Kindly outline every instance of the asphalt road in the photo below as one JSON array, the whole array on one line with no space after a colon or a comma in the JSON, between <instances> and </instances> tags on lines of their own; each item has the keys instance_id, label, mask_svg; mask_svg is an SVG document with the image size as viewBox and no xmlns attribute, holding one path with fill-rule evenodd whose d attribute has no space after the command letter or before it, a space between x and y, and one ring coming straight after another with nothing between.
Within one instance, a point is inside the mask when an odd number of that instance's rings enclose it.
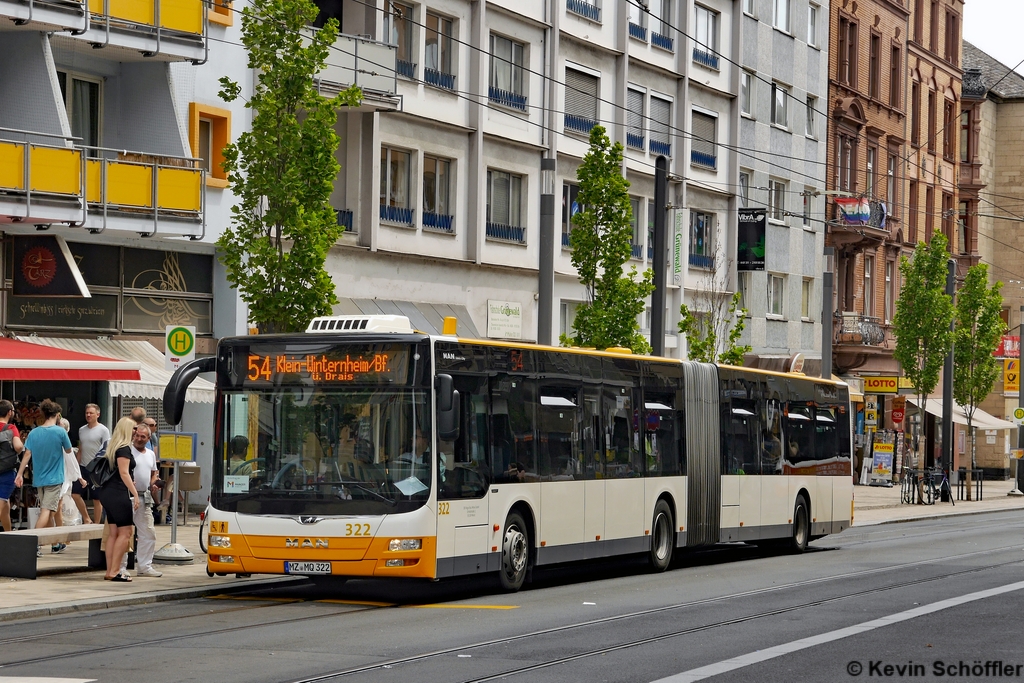
<instances>
[{"instance_id":1,"label":"asphalt road","mask_svg":"<svg viewBox=\"0 0 1024 683\"><path fill-rule=\"evenodd\" d=\"M342 585L301 584L257 592L5 624L0 637L0 677L43 677L99 681L326 682L578 681L681 682L712 678L716 681L1024 680L1024 656L1020 628L1024 605L1024 517L1017 511L853 529L817 542L802 556L769 553L736 544L677 558L669 572L651 575L638 558L536 571L532 585L516 595L502 594L493 578L431 584L352 581Z\"/></svg>"}]
</instances>

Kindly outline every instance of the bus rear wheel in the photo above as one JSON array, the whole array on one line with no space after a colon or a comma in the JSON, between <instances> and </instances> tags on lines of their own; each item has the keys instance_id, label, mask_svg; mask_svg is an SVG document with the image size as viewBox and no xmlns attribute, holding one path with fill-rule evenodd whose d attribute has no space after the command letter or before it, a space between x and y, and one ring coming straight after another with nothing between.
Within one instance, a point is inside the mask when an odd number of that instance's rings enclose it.
<instances>
[{"instance_id":1,"label":"bus rear wheel","mask_svg":"<svg viewBox=\"0 0 1024 683\"><path fill-rule=\"evenodd\" d=\"M651 534L651 547L649 553L649 558L652 569L656 572L663 572L670 566L674 548L674 526L671 509L665 500L659 500L654 510Z\"/></svg>"},{"instance_id":2,"label":"bus rear wheel","mask_svg":"<svg viewBox=\"0 0 1024 683\"><path fill-rule=\"evenodd\" d=\"M529 532L522 515L517 512L511 512L506 519L502 541L501 554L501 565L499 576L502 588L509 592L514 592L519 590L525 582L529 564L530 546Z\"/></svg>"},{"instance_id":3,"label":"bus rear wheel","mask_svg":"<svg viewBox=\"0 0 1024 683\"><path fill-rule=\"evenodd\" d=\"M794 511L792 532L792 536L789 543L789 549L793 552L798 553L802 553L806 551L810 535L810 525L809 508L806 498L802 495L797 497Z\"/></svg>"}]
</instances>

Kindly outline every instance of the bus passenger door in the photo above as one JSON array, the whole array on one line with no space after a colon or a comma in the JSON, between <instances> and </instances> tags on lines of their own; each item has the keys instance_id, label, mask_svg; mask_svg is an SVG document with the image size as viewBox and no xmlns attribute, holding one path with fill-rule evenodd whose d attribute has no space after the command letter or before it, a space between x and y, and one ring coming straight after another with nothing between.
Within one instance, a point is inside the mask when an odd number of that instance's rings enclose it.
<instances>
[{"instance_id":1,"label":"bus passenger door","mask_svg":"<svg viewBox=\"0 0 1024 683\"><path fill-rule=\"evenodd\" d=\"M459 435L455 441L438 441L440 455L437 463L438 499L437 549L438 577L469 574L487 571L488 531L488 506L486 498L489 485L489 467L486 456L488 433L486 379L455 375L455 387L459 391L461 406Z\"/></svg>"},{"instance_id":2,"label":"bus passenger door","mask_svg":"<svg viewBox=\"0 0 1024 683\"><path fill-rule=\"evenodd\" d=\"M593 542L605 539L605 485L603 459L603 433L601 419L601 385L587 385L583 390L581 425L581 440L583 451L583 474L585 491L584 512L584 527L585 553L587 558L604 556Z\"/></svg>"}]
</instances>

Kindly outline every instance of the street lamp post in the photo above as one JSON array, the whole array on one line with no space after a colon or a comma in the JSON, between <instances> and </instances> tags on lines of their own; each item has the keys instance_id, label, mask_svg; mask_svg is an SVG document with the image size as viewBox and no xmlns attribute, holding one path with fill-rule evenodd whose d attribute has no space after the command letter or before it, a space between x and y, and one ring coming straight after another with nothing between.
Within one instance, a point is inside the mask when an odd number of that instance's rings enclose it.
<instances>
[{"instance_id":1,"label":"street lamp post","mask_svg":"<svg viewBox=\"0 0 1024 683\"><path fill-rule=\"evenodd\" d=\"M552 158L541 158L542 182L540 234L539 244L540 248L538 282L538 335L537 340L539 344L552 345L554 341L553 336L553 301L555 237L554 224L555 202L555 180L556 160Z\"/></svg>"},{"instance_id":2,"label":"street lamp post","mask_svg":"<svg viewBox=\"0 0 1024 683\"><path fill-rule=\"evenodd\" d=\"M1021 490L1024 483L1024 472L1022 472L1022 465L1024 465L1024 460L1016 458L1015 486L1009 495L1024 495ZM1018 327L1018 338L1024 337L1024 304L1020 308L1020 319ZM1024 448L1024 426L1018 428L1018 441L1017 445L1018 449ZM1024 407L1024 392L1018 388L1018 407ZM1018 350L1018 358L1020 358L1020 354Z\"/></svg>"}]
</instances>

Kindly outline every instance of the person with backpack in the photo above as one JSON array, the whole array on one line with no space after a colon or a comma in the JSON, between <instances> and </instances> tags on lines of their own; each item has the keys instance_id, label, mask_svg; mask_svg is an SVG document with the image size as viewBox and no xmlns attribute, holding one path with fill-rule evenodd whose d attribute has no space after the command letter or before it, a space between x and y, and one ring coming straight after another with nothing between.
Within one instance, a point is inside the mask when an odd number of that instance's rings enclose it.
<instances>
[{"instance_id":1,"label":"person with backpack","mask_svg":"<svg viewBox=\"0 0 1024 683\"><path fill-rule=\"evenodd\" d=\"M18 465L18 456L24 447L17 427L9 422L13 417L13 404L7 400L0 400L0 524L5 532L12 531L10 499L15 487L15 478Z\"/></svg>"}]
</instances>

